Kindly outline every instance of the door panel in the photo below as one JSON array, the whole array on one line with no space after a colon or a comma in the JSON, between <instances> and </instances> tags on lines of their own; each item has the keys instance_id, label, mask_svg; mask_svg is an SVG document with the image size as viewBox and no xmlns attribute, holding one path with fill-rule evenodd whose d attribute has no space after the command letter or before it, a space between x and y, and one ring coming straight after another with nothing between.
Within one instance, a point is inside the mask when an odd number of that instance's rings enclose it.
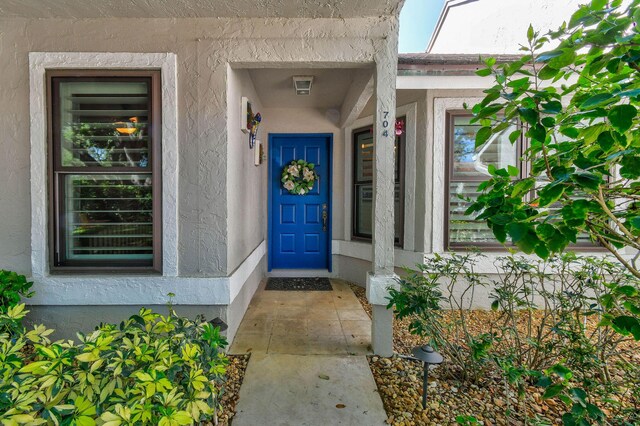
<instances>
[{"instance_id":1,"label":"door panel","mask_svg":"<svg viewBox=\"0 0 640 426\"><path fill-rule=\"evenodd\" d=\"M330 269L330 238L331 232L330 221L330 196L331 170L330 163L331 135L293 135L283 134L281 135L270 135L269 149L270 170L269 174L270 184L269 269ZM293 195L284 189L280 180L283 168L292 161L301 159L314 164L318 177L311 191L304 195Z\"/></svg>"}]
</instances>

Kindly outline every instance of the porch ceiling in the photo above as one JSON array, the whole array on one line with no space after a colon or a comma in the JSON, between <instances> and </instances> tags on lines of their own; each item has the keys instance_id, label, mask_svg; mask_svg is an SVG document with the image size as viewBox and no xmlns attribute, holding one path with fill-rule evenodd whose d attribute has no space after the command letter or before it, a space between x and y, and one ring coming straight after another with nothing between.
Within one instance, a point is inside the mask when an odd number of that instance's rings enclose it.
<instances>
[{"instance_id":1,"label":"porch ceiling","mask_svg":"<svg viewBox=\"0 0 640 426\"><path fill-rule=\"evenodd\" d=\"M269 108L336 108L342 105L346 94L353 80L356 69L325 69L315 68L313 69L254 69L248 70L263 106ZM296 94L293 87L293 76L307 76L312 75L314 78L310 95L301 96Z\"/></svg>"},{"instance_id":2,"label":"porch ceiling","mask_svg":"<svg viewBox=\"0 0 640 426\"><path fill-rule=\"evenodd\" d=\"M222 17L257 18L272 17L295 18L343 18L388 15L397 13L404 0L46 0L0 0L0 18L20 17L31 18L100 18L107 17L130 18L171 18Z\"/></svg>"}]
</instances>

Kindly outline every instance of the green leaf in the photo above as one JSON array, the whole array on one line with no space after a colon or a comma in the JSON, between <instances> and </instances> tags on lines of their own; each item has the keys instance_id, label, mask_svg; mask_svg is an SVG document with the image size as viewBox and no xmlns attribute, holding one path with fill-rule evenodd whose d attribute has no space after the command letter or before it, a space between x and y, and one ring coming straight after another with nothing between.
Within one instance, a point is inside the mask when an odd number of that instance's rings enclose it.
<instances>
[{"instance_id":1,"label":"green leaf","mask_svg":"<svg viewBox=\"0 0 640 426\"><path fill-rule=\"evenodd\" d=\"M640 177L640 156L623 155L620 161L621 168L620 169L620 176L629 179L635 179Z\"/></svg>"},{"instance_id":2,"label":"green leaf","mask_svg":"<svg viewBox=\"0 0 640 426\"><path fill-rule=\"evenodd\" d=\"M555 364L551 369L554 373L558 375L561 379L570 379L572 376L571 370L564 366L560 364Z\"/></svg>"},{"instance_id":3,"label":"green leaf","mask_svg":"<svg viewBox=\"0 0 640 426\"><path fill-rule=\"evenodd\" d=\"M629 316L619 316L614 318L612 322L612 328L617 332L623 335L633 335L635 340L640 340L640 322L637 318Z\"/></svg>"},{"instance_id":4,"label":"green leaf","mask_svg":"<svg viewBox=\"0 0 640 426\"><path fill-rule=\"evenodd\" d=\"M598 176L591 172L577 172L572 175L572 180L581 187L590 189L595 190L600 186L603 182L602 178Z\"/></svg>"},{"instance_id":5,"label":"green leaf","mask_svg":"<svg viewBox=\"0 0 640 426\"><path fill-rule=\"evenodd\" d=\"M535 34L534 31L533 26L530 24L527 31L527 39L530 43L533 39Z\"/></svg>"},{"instance_id":6,"label":"green leaf","mask_svg":"<svg viewBox=\"0 0 640 426\"><path fill-rule=\"evenodd\" d=\"M597 140L598 143L604 152L608 151L614 146L615 142L611 132L610 131L606 131L599 134Z\"/></svg>"},{"instance_id":7,"label":"green leaf","mask_svg":"<svg viewBox=\"0 0 640 426\"><path fill-rule=\"evenodd\" d=\"M510 215L502 214L495 214L497 215L493 215L487 219L491 222L491 223L501 225L505 225L511 222L512 222L512 218Z\"/></svg>"},{"instance_id":8,"label":"green leaf","mask_svg":"<svg viewBox=\"0 0 640 426\"><path fill-rule=\"evenodd\" d=\"M476 134L475 146L478 147L482 146L490 137L492 133L492 128L489 126L485 126L481 128L480 128Z\"/></svg>"},{"instance_id":9,"label":"green leaf","mask_svg":"<svg viewBox=\"0 0 640 426\"><path fill-rule=\"evenodd\" d=\"M536 246L534 250L536 254L536 255L542 259L547 259L550 255L550 253L547 247L542 243Z\"/></svg>"},{"instance_id":10,"label":"green leaf","mask_svg":"<svg viewBox=\"0 0 640 426\"><path fill-rule=\"evenodd\" d=\"M513 187L512 194L511 192L512 197L519 197L524 194L530 191L535 185L535 181L532 177L527 179L524 179L515 183Z\"/></svg>"},{"instance_id":11,"label":"green leaf","mask_svg":"<svg viewBox=\"0 0 640 426\"><path fill-rule=\"evenodd\" d=\"M571 64L575 61L576 57L576 52L572 49L568 48L562 50L562 54L549 60L549 65L554 68L561 69Z\"/></svg>"},{"instance_id":12,"label":"green leaf","mask_svg":"<svg viewBox=\"0 0 640 426\"><path fill-rule=\"evenodd\" d=\"M564 54L562 50L554 50L552 51L544 52L540 54L536 57L536 62L546 62L554 58L559 57Z\"/></svg>"},{"instance_id":13,"label":"green leaf","mask_svg":"<svg viewBox=\"0 0 640 426\"><path fill-rule=\"evenodd\" d=\"M95 420L93 420L93 418L86 416L80 416L75 419L75 425L80 426L95 426L96 424Z\"/></svg>"},{"instance_id":14,"label":"green leaf","mask_svg":"<svg viewBox=\"0 0 640 426\"><path fill-rule=\"evenodd\" d=\"M530 84L529 77L524 77L522 78L510 81L507 85L509 87L513 88L517 90L529 85Z\"/></svg>"},{"instance_id":15,"label":"green leaf","mask_svg":"<svg viewBox=\"0 0 640 426\"><path fill-rule=\"evenodd\" d=\"M546 139L547 132L544 126L538 125L536 124L531 127L527 133L528 136L532 139L541 143L544 143Z\"/></svg>"},{"instance_id":16,"label":"green leaf","mask_svg":"<svg viewBox=\"0 0 640 426\"><path fill-rule=\"evenodd\" d=\"M92 352L85 352L87 353L83 353L76 356L76 359L81 362L91 362L95 361L99 359L99 356L95 354Z\"/></svg>"},{"instance_id":17,"label":"green leaf","mask_svg":"<svg viewBox=\"0 0 640 426\"><path fill-rule=\"evenodd\" d=\"M518 108L518 112L520 116L523 120L524 121L529 124L532 125L536 124L538 120L538 113L535 109L529 108Z\"/></svg>"},{"instance_id":18,"label":"green leaf","mask_svg":"<svg viewBox=\"0 0 640 426\"><path fill-rule=\"evenodd\" d=\"M604 418L604 414L600 408L593 404L589 403L586 404L587 411L590 417L594 419L602 419Z\"/></svg>"},{"instance_id":19,"label":"green leaf","mask_svg":"<svg viewBox=\"0 0 640 426\"><path fill-rule=\"evenodd\" d=\"M524 253L531 254L540 241L535 233L533 232L532 225L527 223L512 223L506 226L507 232L515 245L516 244Z\"/></svg>"},{"instance_id":20,"label":"green leaf","mask_svg":"<svg viewBox=\"0 0 640 426\"><path fill-rule=\"evenodd\" d=\"M631 313L635 315L640 315L640 306L635 305L629 301L625 301L623 304L624 307Z\"/></svg>"},{"instance_id":21,"label":"green leaf","mask_svg":"<svg viewBox=\"0 0 640 426\"><path fill-rule=\"evenodd\" d=\"M509 141L513 144L521 137L522 133L522 129L517 129L509 134Z\"/></svg>"},{"instance_id":22,"label":"green leaf","mask_svg":"<svg viewBox=\"0 0 640 426\"><path fill-rule=\"evenodd\" d=\"M550 114L557 114L561 112L563 107L562 106L561 102L557 101L551 101L549 102L541 104L543 109L542 112Z\"/></svg>"},{"instance_id":23,"label":"green leaf","mask_svg":"<svg viewBox=\"0 0 640 426\"><path fill-rule=\"evenodd\" d=\"M614 96L610 93L605 93L601 94L595 95L586 99L579 107L581 109L589 109L599 105L603 104L608 101L610 101Z\"/></svg>"},{"instance_id":24,"label":"green leaf","mask_svg":"<svg viewBox=\"0 0 640 426\"><path fill-rule=\"evenodd\" d=\"M640 229L640 216L636 216L627 219L627 223L631 225L631 227L638 229Z\"/></svg>"},{"instance_id":25,"label":"green leaf","mask_svg":"<svg viewBox=\"0 0 640 426\"><path fill-rule=\"evenodd\" d=\"M564 128L560 129L560 133L566 136L571 139L576 139L579 135L580 134L579 130L574 127L566 127L568 128Z\"/></svg>"},{"instance_id":26,"label":"green leaf","mask_svg":"<svg viewBox=\"0 0 640 426\"><path fill-rule=\"evenodd\" d=\"M509 176L516 177L519 175L519 169L511 165L508 165L507 168Z\"/></svg>"},{"instance_id":27,"label":"green leaf","mask_svg":"<svg viewBox=\"0 0 640 426\"><path fill-rule=\"evenodd\" d=\"M549 184L542 188L539 192L540 197L539 206L544 207L554 203L560 199L563 194L565 189L563 185L559 185Z\"/></svg>"},{"instance_id":28,"label":"green leaf","mask_svg":"<svg viewBox=\"0 0 640 426\"><path fill-rule=\"evenodd\" d=\"M559 70L554 68L549 65L545 65L538 73L538 77L542 80L549 80L555 78L560 72Z\"/></svg>"},{"instance_id":29,"label":"green leaf","mask_svg":"<svg viewBox=\"0 0 640 426\"><path fill-rule=\"evenodd\" d=\"M622 294L628 297L634 297L638 294L639 290L635 286L629 285L624 285L615 288L615 292L618 294Z\"/></svg>"},{"instance_id":30,"label":"green leaf","mask_svg":"<svg viewBox=\"0 0 640 426\"><path fill-rule=\"evenodd\" d=\"M608 118L612 126L617 130L622 133L626 132L633 125L633 121L637 114L637 110L634 106L630 105L619 105L614 107L610 110L608 114Z\"/></svg>"},{"instance_id":31,"label":"green leaf","mask_svg":"<svg viewBox=\"0 0 640 426\"><path fill-rule=\"evenodd\" d=\"M630 90L627 90L617 93L617 96L622 97L635 97L640 95L640 89L634 89Z\"/></svg>"},{"instance_id":32,"label":"green leaf","mask_svg":"<svg viewBox=\"0 0 640 426\"><path fill-rule=\"evenodd\" d=\"M583 22L585 18L589 16L590 11L588 7L586 6L581 6L571 17L569 23L569 28L573 28Z\"/></svg>"},{"instance_id":33,"label":"green leaf","mask_svg":"<svg viewBox=\"0 0 640 426\"><path fill-rule=\"evenodd\" d=\"M547 388L542 396L542 398L547 399L553 398L554 397L561 393L564 389L564 387L560 384L554 384L556 385L552 385Z\"/></svg>"},{"instance_id":34,"label":"green leaf","mask_svg":"<svg viewBox=\"0 0 640 426\"><path fill-rule=\"evenodd\" d=\"M492 70L489 68L482 68L484 69L480 69L475 72L478 76L484 77L488 76L492 74Z\"/></svg>"},{"instance_id":35,"label":"green leaf","mask_svg":"<svg viewBox=\"0 0 640 426\"><path fill-rule=\"evenodd\" d=\"M546 376L542 376L536 384L537 386L547 388L545 387L549 387L552 383L552 381L550 377Z\"/></svg>"}]
</instances>

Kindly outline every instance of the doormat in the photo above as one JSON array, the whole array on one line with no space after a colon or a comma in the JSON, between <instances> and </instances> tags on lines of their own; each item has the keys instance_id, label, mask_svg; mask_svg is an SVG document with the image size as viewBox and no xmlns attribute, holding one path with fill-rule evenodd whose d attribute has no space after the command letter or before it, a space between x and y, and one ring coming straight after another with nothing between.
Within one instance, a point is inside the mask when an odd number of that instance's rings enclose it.
<instances>
[{"instance_id":1,"label":"doormat","mask_svg":"<svg viewBox=\"0 0 640 426\"><path fill-rule=\"evenodd\" d=\"M290 277L277 278L273 277L268 279L265 290L292 291L332 291L332 287L328 278L314 277L295 278Z\"/></svg>"}]
</instances>

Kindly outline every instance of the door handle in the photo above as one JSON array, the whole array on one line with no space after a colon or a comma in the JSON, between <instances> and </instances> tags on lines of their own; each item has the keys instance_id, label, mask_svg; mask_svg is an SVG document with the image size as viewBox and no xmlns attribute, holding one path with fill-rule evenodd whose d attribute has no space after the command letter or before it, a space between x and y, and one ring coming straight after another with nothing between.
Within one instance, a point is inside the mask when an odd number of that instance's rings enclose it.
<instances>
[{"instance_id":1,"label":"door handle","mask_svg":"<svg viewBox=\"0 0 640 426\"><path fill-rule=\"evenodd\" d=\"M326 232L327 230L327 224L328 218L327 205L325 204L323 204L322 218L323 222L323 232Z\"/></svg>"}]
</instances>

